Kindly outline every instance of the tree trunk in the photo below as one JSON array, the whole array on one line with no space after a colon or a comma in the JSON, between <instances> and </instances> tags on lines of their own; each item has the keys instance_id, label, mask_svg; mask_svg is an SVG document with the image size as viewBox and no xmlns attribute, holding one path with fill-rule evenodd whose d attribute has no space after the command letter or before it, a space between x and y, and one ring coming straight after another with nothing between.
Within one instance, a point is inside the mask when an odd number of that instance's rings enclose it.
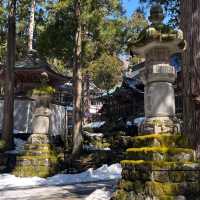
<instances>
[{"instance_id":1,"label":"tree trunk","mask_svg":"<svg viewBox=\"0 0 200 200\"><path fill-rule=\"evenodd\" d=\"M82 82L81 63L81 59L82 43L81 30L82 32L81 25L81 21L80 17L81 15L80 0L77 0L76 3L75 12L77 24L77 28L76 32L75 43L74 63L73 70L73 150L72 154L74 157L78 155L79 155L81 149L82 139L82 132L81 134L82 128L82 111L81 107L82 95Z\"/></svg>"},{"instance_id":2,"label":"tree trunk","mask_svg":"<svg viewBox=\"0 0 200 200\"><path fill-rule=\"evenodd\" d=\"M82 117L83 124L87 123L87 121L91 119L91 116L89 115L90 111L90 107L91 103L90 98L90 81L89 83L90 78L87 72L83 77L83 86L82 84L83 88L82 97L83 101L82 106L82 111L84 114Z\"/></svg>"},{"instance_id":3,"label":"tree trunk","mask_svg":"<svg viewBox=\"0 0 200 200\"><path fill-rule=\"evenodd\" d=\"M15 61L16 41L16 23L15 19L16 5L16 0L13 0L9 2L9 8L8 25L8 29L7 50L7 61L5 73L5 83L4 108L3 129L2 138L6 143L6 145L7 149L11 149L13 146L13 120L14 100L14 73Z\"/></svg>"},{"instance_id":4,"label":"tree trunk","mask_svg":"<svg viewBox=\"0 0 200 200\"><path fill-rule=\"evenodd\" d=\"M35 10L36 2L37 1L33 0L31 2L30 18L29 26L28 39L28 49L30 52L33 48L33 37L34 33L35 19Z\"/></svg>"},{"instance_id":5,"label":"tree trunk","mask_svg":"<svg viewBox=\"0 0 200 200\"><path fill-rule=\"evenodd\" d=\"M183 85L184 107L184 131L188 136L198 151L200 150L200 19L199 21L200 15L200 0L181 0L181 12L182 14L181 19L181 23L182 29L184 33L184 37L187 43L187 48L183 55Z\"/></svg>"}]
</instances>

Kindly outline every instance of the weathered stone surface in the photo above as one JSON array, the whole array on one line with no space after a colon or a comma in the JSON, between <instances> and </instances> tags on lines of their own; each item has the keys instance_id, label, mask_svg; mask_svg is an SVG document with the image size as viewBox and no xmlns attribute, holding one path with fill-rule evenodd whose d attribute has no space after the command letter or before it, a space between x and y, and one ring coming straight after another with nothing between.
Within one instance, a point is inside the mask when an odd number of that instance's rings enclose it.
<instances>
[{"instance_id":1,"label":"weathered stone surface","mask_svg":"<svg viewBox=\"0 0 200 200\"><path fill-rule=\"evenodd\" d=\"M195 155L193 150L184 148L176 148L158 147L146 147L144 148L131 148L127 150L127 158L131 160L139 160L152 161L150 160L157 161L169 161L175 162L179 161L186 162L195 161Z\"/></svg>"},{"instance_id":2,"label":"weathered stone surface","mask_svg":"<svg viewBox=\"0 0 200 200\"><path fill-rule=\"evenodd\" d=\"M41 106L37 108L36 109L34 115L32 126L33 135L35 133L44 134L48 134L49 132L49 123L50 119L51 111L50 109L42 106Z\"/></svg>"},{"instance_id":3,"label":"weathered stone surface","mask_svg":"<svg viewBox=\"0 0 200 200\"><path fill-rule=\"evenodd\" d=\"M176 134L176 135L168 133L164 133L160 134L153 134L138 136L130 138L127 138L128 142L127 141L129 149L131 147L129 146L138 148L143 147L161 147L159 146L165 147L169 147L176 148L174 147L184 148L188 147L189 149L190 145L188 139L184 136L180 134Z\"/></svg>"},{"instance_id":4,"label":"weathered stone surface","mask_svg":"<svg viewBox=\"0 0 200 200\"><path fill-rule=\"evenodd\" d=\"M26 143L24 153L20 156L17 157L16 166L12 173L17 176L23 177L30 176L36 176L45 177L53 174L56 172L56 168L58 164L58 160L56 154L53 149L49 142L48 136L45 134L35 134L31 135L28 141L27 145Z\"/></svg>"},{"instance_id":5,"label":"weathered stone surface","mask_svg":"<svg viewBox=\"0 0 200 200\"><path fill-rule=\"evenodd\" d=\"M177 196L181 195L186 196L190 194L200 194L199 182L190 182L172 183L162 183L156 182L150 181L152 182L146 182L145 187L146 193L151 195L152 196L161 196L166 195L173 196Z\"/></svg>"},{"instance_id":6,"label":"weathered stone surface","mask_svg":"<svg viewBox=\"0 0 200 200\"><path fill-rule=\"evenodd\" d=\"M49 144L50 142L49 136L47 134L43 134L35 133L31 135L28 139L28 143L32 145L32 144L36 145L37 144Z\"/></svg>"},{"instance_id":7,"label":"weathered stone surface","mask_svg":"<svg viewBox=\"0 0 200 200\"><path fill-rule=\"evenodd\" d=\"M153 134L164 134L168 133L175 134L179 134L180 132L180 122L175 118L169 117L155 116L157 117L152 117L146 118L146 119L141 125L139 129L139 133L140 135Z\"/></svg>"},{"instance_id":8,"label":"weathered stone surface","mask_svg":"<svg viewBox=\"0 0 200 200\"><path fill-rule=\"evenodd\" d=\"M148 117L156 117L154 116L161 117L170 117L175 115L175 102L174 89L172 83L167 82L153 82L146 85L145 90L145 116ZM161 79L162 77L162 73L160 76L161 77L157 77L159 81L160 81L159 78ZM159 76L158 74L156 75Z\"/></svg>"}]
</instances>

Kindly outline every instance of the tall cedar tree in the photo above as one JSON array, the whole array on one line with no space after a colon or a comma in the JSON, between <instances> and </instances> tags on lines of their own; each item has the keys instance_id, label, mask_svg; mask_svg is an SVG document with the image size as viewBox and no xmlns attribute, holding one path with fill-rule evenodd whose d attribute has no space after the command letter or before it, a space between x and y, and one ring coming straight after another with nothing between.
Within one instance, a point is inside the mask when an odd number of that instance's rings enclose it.
<instances>
[{"instance_id":1,"label":"tall cedar tree","mask_svg":"<svg viewBox=\"0 0 200 200\"><path fill-rule=\"evenodd\" d=\"M4 108L3 129L2 138L6 143L6 148L8 149L12 149L13 145L13 120L14 100L14 71L15 61L16 41L16 23L15 19L16 5L16 0L10 0L9 3L8 24L8 28L7 49L7 61L5 73L5 87L4 104Z\"/></svg>"},{"instance_id":2,"label":"tall cedar tree","mask_svg":"<svg viewBox=\"0 0 200 200\"><path fill-rule=\"evenodd\" d=\"M181 26L184 33L184 37L187 43L187 48L183 55L183 65L182 69L183 79L184 109L184 130L193 143L196 147L198 151L200 157L200 55L200 42L199 38L200 32L200 19L199 21L200 13L200 0L181 0Z\"/></svg>"},{"instance_id":3,"label":"tall cedar tree","mask_svg":"<svg viewBox=\"0 0 200 200\"><path fill-rule=\"evenodd\" d=\"M82 113L81 109L82 91L82 82L81 63L82 43L82 39L81 10L81 0L77 0L75 4L75 17L77 29L76 28L75 45L74 56L73 75L73 124L73 147L72 156L74 156L74 157L78 155L81 149L82 137L81 131L82 123Z\"/></svg>"}]
</instances>

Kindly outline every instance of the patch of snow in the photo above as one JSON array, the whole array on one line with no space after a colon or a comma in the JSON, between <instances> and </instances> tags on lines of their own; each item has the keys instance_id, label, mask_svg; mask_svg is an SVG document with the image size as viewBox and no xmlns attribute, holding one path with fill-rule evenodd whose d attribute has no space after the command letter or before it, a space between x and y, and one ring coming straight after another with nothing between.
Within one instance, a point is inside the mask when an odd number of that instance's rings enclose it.
<instances>
[{"instance_id":1,"label":"patch of snow","mask_svg":"<svg viewBox=\"0 0 200 200\"><path fill-rule=\"evenodd\" d=\"M106 165L104 165L101 167L95 170L91 168L86 171L79 174L59 174L52 177L47 178L48 185L52 186L54 185L58 185L73 184L78 183L91 182L107 180L120 179L121 177L121 175L122 169L120 164L114 164L110 166Z\"/></svg>"},{"instance_id":2,"label":"patch of snow","mask_svg":"<svg viewBox=\"0 0 200 200\"><path fill-rule=\"evenodd\" d=\"M22 152L23 152L25 143L27 142L23 140L18 138L14 138L15 149L13 150L7 151L6 153L14 154L18 154Z\"/></svg>"},{"instance_id":3,"label":"patch of snow","mask_svg":"<svg viewBox=\"0 0 200 200\"><path fill-rule=\"evenodd\" d=\"M73 111L73 106L68 106L66 107L67 111Z\"/></svg>"},{"instance_id":4,"label":"patch of snow","mask_svg":"<svg viewBox=\"0 0 200 200\"><path fill-rule=\"evenodd\" d=\"M102 102L101 104L96 105L92 105L90 106L89 111L91 114L95 114L99 112L99 111L103 106Z\"/></svg>"},{"instance_id":5,"label":"patch of snow","mask_svg":"<svg viewBox=\"0 0 200 200\"><path fill-rule=\"evenodd\" d=\"M146 117L138 117L140 118L135 118L134 121L134 125L135 123L138 127L139 126L144 122L145 118Z\"/></svg>"},{"instance_id":6,"label":"patch of snow","mask_svg":"<svg viewBox=\"0 0 200 200\"><path fill-rule=\"evenodd\" d=\"M103 137L103 134L101 133L92 133L85 131L84 130L84 134L90 137Z\"/></svg>"},{"instance_id":7,"label":"patch of snow","mask_svg":"<svg viewBox=\"0 0 200 200\"><path fill-rule=\"evenodd\" d=\"M98 128L99 128L106 123L104 122L106 121L96 121L98 122L93 122L85 125L84 127Z\"/></svg>"},{"instance_id":8,"label":"patch of snow","mask_svg":"<svg viewBox=\"0 0 200 200\"><path fill-rule=\"evenodd\" d=\"M47 184L47 180L43 178L35 177L25 178L17 177L13 175L9 174L0 174L0 189L3 190L1 189L18 188L26 188L30 187L46 185Z\"/></svg>"},{"instance_id":9,"label":"patch of snow","mask_svg":"<svg viewBox=\"0 0 200 200\"><path fill-rule=\"evenodd\" d=\"M132 126L134 124L130 121L127 121L126 124L128 126Z\"/></svg>"},{"instance_id":10,"label":"patch of snow","mask_svg":"<svg viewBox=\"0 0 200 200\"><path fill-rule=\"evenodd\" d=\"M111 149L107 147L105 148L98 148L91 144L87 145L84 145L83 148L84 149L88 151L100 151L98 150L105 151L110 151Z\"/></svg>"},{"instance_id":11,"label":"patch of snow","mask_svg":"<svg viewBox=\"0 0 200 200\"><path fill-rule=\"evenodd\" d=\"M120 179L121 177L122 168L120 164L114 164L110 166L106 165L105 165L95 170L91 168L84 172L77 174L58 174L54 176L46 178L47 179L36 177L25 177L27 178L15 177L14 175L8 174L0 174L0 190L4 189L19 188L24 188L40 186L54 186L72 184L90 182L92 182L110 180Z\"/></svg>"},{"instance_id":12,"label":"patch of snow","mask_svg":"<svg viewBox=\"0 0 200 200\"><path fill-rule=\"evenodd\" d=\"M24 131L16 130L18 129L13 129L13 133L15 134L24 133Z\"/></svg>"},{"instance_id":13,"label":"patch of snow","mask_svg":"<svg viewBox=\"0 0 200 200\"><path fill-rule=\"evenodd\" d=\"M86 196L85 200L110 200L112 193L110 191L106 191L104 187L103 189L98 189L96 190L91 194L87 197Z\"/></svg>"}]
</instances>

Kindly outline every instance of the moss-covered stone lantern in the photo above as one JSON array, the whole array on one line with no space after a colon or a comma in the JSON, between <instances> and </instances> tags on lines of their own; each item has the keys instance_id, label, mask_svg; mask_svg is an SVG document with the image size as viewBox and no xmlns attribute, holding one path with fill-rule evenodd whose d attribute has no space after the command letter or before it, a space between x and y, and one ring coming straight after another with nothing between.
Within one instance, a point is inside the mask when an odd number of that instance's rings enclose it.
<instances>
[{"instance_id":1,"label":"moss-covered stone lantern","mask_svg":"<svg viewBox=\"0 0 200 200\"><path fill-rule=\"evenodd\" d=\"M25 145L23 153L17 157L16 161L16 165L12 173L17 176L24 177L35 177L33 176L46 177L55 174L58 170L58 159L54 148L50 139L49 131L51 126L50 121L51 113L52 115L51 104L52 96L55 91L55 89L47 85L47 78L48 78L47 74L44 74L43 79L43 87L33 89L30 93L33 100L34 98L36 102L34 111L34 115L32 123L32 133Z\"/></svg>"},{"instance_id":2,"label":"moss-covered stone lantern","mask_svg":"<svg viewBox=\"0 0 200 200\"><path fill-rule=\"evenodd\" d=\"M145 120L138 136L131 138L132 148L127 149L126 154L126 160L121 161L122 167L122 179L119 183L117 190L112 199L113 200L196 200L200 199L200 166L194 151L190 146L187 140L177 129L178 124L175 119L175 103L173 83L176 77L176 73L174 67L170 65L170 56L174 53L181 51L184 47L183 35L181 31L174 30L162 23L164 17L162 7L156 3L151 9L149 18L151 25L141 32L136 42L129 44L131 50L145 57L146 62L144 71L141 74L145 87Z\"/></svg>"},{"instance_id":3,"label":"moss-covered stone lantern","mask_svg":"<svg viewBox=\"0 0 200 200\"><path fill-rule=\"evenodd\" d=\"M184 47L183 35L182 32L178 30L174 30L168 26L162 23L164 16L163 11L161 6L157 4L151 7L149 20L152 24L141 32L136 42L129 44L131 50L138 54L144 56L146 61L145 68L141 73L141 77L145 85L145 100L144 98L145 106L145 114L146 120L142 128L141 132L144 134L149 133L168 132L172 132L176 129L178 133L179 126L175 121L175 99L173 83L174 83L176 76L176 72L174 67L170 65L170 58L172 54L182 51Z\"/></svg>"}]
</instances>

